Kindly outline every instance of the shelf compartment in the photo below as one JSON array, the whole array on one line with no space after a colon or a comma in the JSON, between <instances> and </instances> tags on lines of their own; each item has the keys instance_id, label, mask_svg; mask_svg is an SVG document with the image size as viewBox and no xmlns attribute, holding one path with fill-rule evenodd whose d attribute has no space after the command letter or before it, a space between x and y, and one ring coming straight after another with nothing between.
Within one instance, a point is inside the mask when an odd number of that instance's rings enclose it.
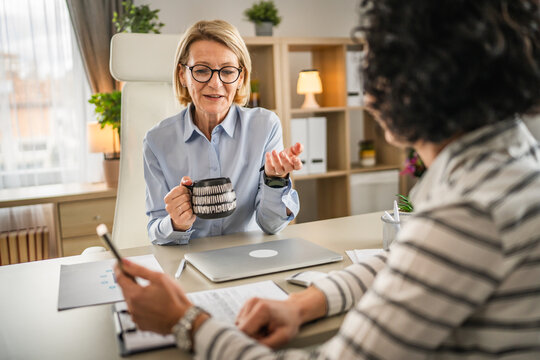
<instances>
[{"instance_id":1,"label":"shelf compartment","mask_svg":"<svg viewBox=\"0 0 540 360\"><path fill-rule=\"evenodd\" d=\"M349 137L347 131L348 127L346 113L343 111L323 111L315 113L312 111L295 114L294 118L298 118L316 116L325 116L327 120L326 133L327 159L327 169L334 170L347 170L350 162L348 149L349 147Z\"/></svg>"},{"instance_id":2,"label":"shelf compartment","mask_svg":"<svg viewBox=\"0 0 540 360\"><path fill-rule=\"evenodd\" d=\"M323 93L315 95L320 106L325 107L342 107L346 106L346 73L345 54L346 46L343 42L339 43L331 40L325 44L301 44L287 43L285 46L287 56L289 79L290 96L292 107L298 107L302 103L304 96L296 94L296 89L298 74L301 70L308 69L317 69L320 75L323 89Z\"/></svg>"},{"instance_id":3,"label":"shelf compartment","mask_svg":"<svg viewBox=\"0 0 540 360\"><path fill-rule=\"evenodd\" d=\"M251 80L259 80L259 90L260 102L259 106L269 109L276 109L278 106L276 99L276 79L275 64L277 56L276 49L273 45L247 44L252 63L252 69Z\"/></svg>"}]
</instances>

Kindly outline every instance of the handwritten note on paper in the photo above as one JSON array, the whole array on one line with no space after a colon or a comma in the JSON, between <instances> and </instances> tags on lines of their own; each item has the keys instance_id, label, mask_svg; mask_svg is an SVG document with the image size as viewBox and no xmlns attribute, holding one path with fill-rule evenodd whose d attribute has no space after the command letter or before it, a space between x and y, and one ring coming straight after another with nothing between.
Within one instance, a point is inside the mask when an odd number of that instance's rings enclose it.
<instances>
[{"instance_id":1,"label":"handwritten note on paper","mask_svg":"<svg viewBox=\"0 0 540 360\"><path fill-rule=\"evenodd\" d=\"M349 257L353 263L358 263L367 258L372 257L376 255L383 254L387 252L383 249L356 249L354 250L347 250L346 253Z\"/></svg>"},{"instance_id":2,"label":"handwritten note on paper","mask_svg":"<svg viewBox=\"0 0 540 360\"><path fill-rule=\"evenodd\" d=\"M123 296L114 276L113 269L117 259L109 259L101 261L67 265L61 265L60 274L59 289L58 310L63 310L80 307L100 304L111 303L123 300ZM163 271L153 254L140 256L130 257L128 259L151 270L163 272ZM142 286L146 285L148 281L141 279L136 279Z\"/></svg>"}]
</instances>

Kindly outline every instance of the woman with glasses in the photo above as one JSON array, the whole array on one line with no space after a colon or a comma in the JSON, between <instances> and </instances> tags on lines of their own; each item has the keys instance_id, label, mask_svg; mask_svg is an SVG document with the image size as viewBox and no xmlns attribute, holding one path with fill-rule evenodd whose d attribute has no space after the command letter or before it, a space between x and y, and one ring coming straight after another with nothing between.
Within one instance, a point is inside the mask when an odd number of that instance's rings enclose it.
<instances>
[{"instance_id":1,"label":"woman with glasses","mask_svg":"<svg viewBox=\"0 0 540 360\"><path fill-rule=\"evenodd\" d=\"M154 244L187 244L190 238L213 236L259 229L271 234L278 232L296 216L299 210L299 199L289 180L290 171L301 169L302 164L298 157L302 150L302 145L298 143L287 149L283 150L281 122L273 112L260 108L248 109L243 107L249 96L251 62L248 50L237 29L225 21L199 21L186 31L177 48L173 81L175 95L180 104L187 106L181 113L164 120L148 131L144 140L144 166L146 185L146 207L149 218L148 229L149 237ZM192 181L220 177L229 177L236 192L236 210L231 216L219 219L205 220L198 218L193 214L188 187Z\"/></svg>"}]
</instances>

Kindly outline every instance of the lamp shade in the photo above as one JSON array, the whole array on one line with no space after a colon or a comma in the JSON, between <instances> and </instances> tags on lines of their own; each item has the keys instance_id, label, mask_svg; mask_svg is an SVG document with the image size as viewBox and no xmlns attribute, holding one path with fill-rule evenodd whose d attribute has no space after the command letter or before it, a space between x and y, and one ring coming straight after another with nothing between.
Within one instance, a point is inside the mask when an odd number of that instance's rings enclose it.
<instances>
[{"instance_id":1,"label":"lamp shade","mask_svg":"<svg viewBox=\"0 0 540 360\"><path fill-rule=\"evenodd\" d=\"M90 152L97 153L115 153L119 152L119 140L118 133L112 126L107 124L102 130L101 124L97 122L92 122L87 124L88 136L88 140L89 144Z\"/></svg>"},{"instance_id":2,"label":"lamp shade","mask_svg":"<svg viewBox=\"0 0 540 360\"><path fill-rule=\"evenodd\" d=\"M317 94L322 93L322 85L318 70L302 70L299 74L297 85L297 94Z\"/></svg>"}]
</instances>

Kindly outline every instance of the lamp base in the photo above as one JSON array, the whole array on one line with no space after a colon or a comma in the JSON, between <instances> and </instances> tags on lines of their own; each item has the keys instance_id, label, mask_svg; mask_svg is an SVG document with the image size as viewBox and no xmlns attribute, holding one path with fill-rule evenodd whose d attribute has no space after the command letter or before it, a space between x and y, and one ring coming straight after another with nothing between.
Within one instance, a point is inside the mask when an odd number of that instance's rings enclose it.
<instances>
[{"instance_id":1,"label":"lamp base","mask_svg":"<svg viewBox=\"0 0 540 360\"><path fill-rule=\"evenodd\" d=\"M320 107L315 98L314 93L306 93L304 102L301 107L302 109L311 108L318 108Z\"/></svg>"},{"instance_id":2,"label":"lamp base","mask_svg":"<svg viewBox=\"0 0 540 360\"><path fill-rule=\"evenodd\" d=\"M120 160L118 159L104 159L103 162L103 166L105 179L106 183L109 188L116 188L118 184L119 172L119 164Z\"/></svg>"}]
</instances>

